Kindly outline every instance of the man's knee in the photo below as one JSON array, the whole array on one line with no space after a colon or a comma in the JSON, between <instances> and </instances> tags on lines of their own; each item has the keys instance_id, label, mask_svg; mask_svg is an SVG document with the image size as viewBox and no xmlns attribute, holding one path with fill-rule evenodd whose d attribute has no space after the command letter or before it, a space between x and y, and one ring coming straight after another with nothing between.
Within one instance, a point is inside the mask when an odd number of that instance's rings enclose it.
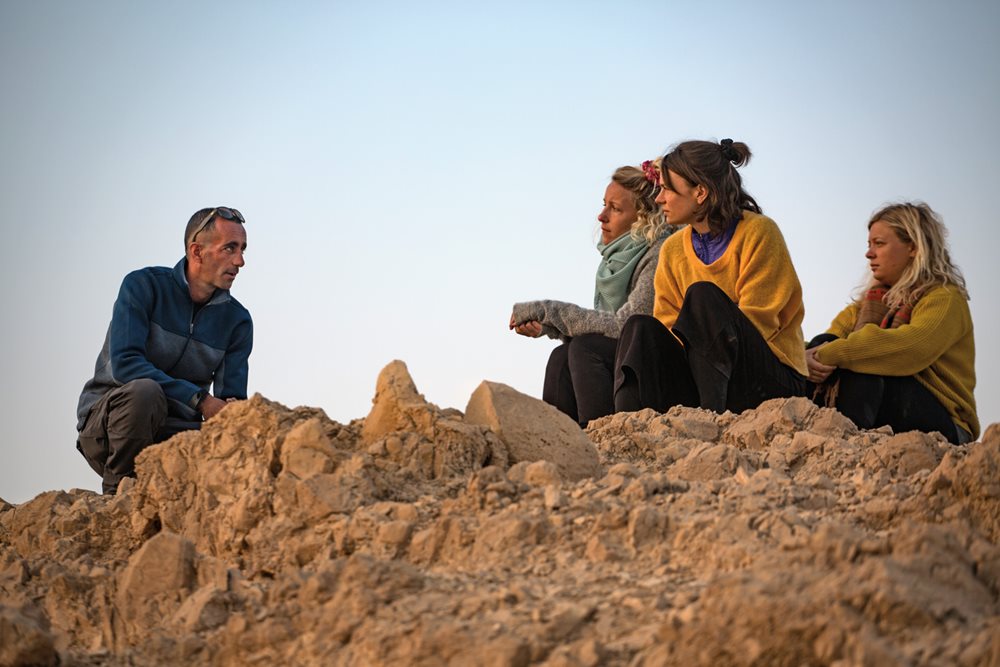
<instances>
[{"instance_id":1,"label":"man's knee","mask_svg":"<svg viewBox=\"0 0 1000 667\"><path fill-rule=\"evenodd\" d=\"M119 389L119 396L116 402L118 406L129 405L139 412L155 415L162 414L165 418L167 411L167 403L165 394L161 386L152 379L143 378L128 382Z\"/></svg>"},{"instance_id":2,"label":"man's knee","mask_svg":"<svg viewBox=\"0 0 1000 667\"><path fill-rule=\"evenodd\" d=\"M154 431L161 425L166 418L168 409L166 397L163 390L159 384L153 380L144 378L128 382L118 389L109 410L109 430L113 429L111 424L131 429L130 425L134 424L151 425Z\"/></svg>"},{"instance_id":3,"label":"man's knee","mask_svg":"<svg viewBox=\"0 0 1000 667\"><path fill-rule=\"evenodd\" d=\"M108 455L108 442L106 437L89 437L81 434L78 438L76 446L78 451L82 454L89 465L98 475L103 475Z\"/></svg>"},{"instance_id":4,"label":"man's knee","mask_svg":"<svg viewBox=\"0 0 1000 667\"><path fill-rule=\"evenodd\" d=\"M120 395L128 400L150 405L161 404L166 405L166 398L162 388L156 381L146 378L142 378L128 382L118 389Z\"/></svg>"}]
</instances>

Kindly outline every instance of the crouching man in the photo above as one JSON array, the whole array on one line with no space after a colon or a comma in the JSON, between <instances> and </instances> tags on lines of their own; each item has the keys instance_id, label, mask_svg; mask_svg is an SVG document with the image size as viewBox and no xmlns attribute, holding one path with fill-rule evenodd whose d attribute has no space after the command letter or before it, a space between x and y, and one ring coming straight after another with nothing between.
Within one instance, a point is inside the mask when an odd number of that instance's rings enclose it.
<instances>
[{"instance_id":1,"label":"crouching man","mask_svg":"<svg viewBox=\"0 0 1000 667\"><path fill-rule=\"evenodd\" d=\"M199 209L190 219L185 230L185 257L173 268L149 267L129 273L123 280L113 311L105 342L97 360L94 377L85 384L78 405L77 448L103 480L103 493L114 494L123 477L134 476L134 459L141 450L184 430L197 429L232 401L247 398L248 358L252 348L252 321L249 313L228 291L245 262L246 235L242 213L229 207Z\"/></svg>"}]
</instances>

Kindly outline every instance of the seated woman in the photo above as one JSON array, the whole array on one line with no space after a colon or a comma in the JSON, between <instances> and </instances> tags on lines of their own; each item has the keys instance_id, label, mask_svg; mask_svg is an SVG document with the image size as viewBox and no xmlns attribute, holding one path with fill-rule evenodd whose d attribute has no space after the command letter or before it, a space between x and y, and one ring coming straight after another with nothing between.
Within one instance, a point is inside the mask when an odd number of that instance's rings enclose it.
<instances>
[{"instance_id":1,"label":"seated woman","mask_svg":"<svg viewBox=\"0 0 1000 667\"><path fill-rule=\"evenodd\" d=\"M836 316L827 332L814 338L807 353L810 382L817 383L816 402L836 408L863 429L889 425L896 432L913 430L941 432L951 443L960 444L977 439L980 429L973 392L975 384L973 327L964 279L949 257L944 224L927 204L904 203L891 205L875 213L869 223L867 256L873 279L865 295Z\"/></svg>"},{"instance_id":2,"label":"seated woman","mask_svg":"<svg viewBox=\"0 0 1000 667\"><path fill-rule=\"evenodd\" d=\"M593 310L551 299L514 304L509 327L521 335L537 337L543 334L565 341L551 353L546 370L542 398L584 426L590 421L613 412L612 388L614 355L618 336L625 321L634 313L652 313L653 293L653 277L660 244L675 228L667 226L654 198L656 193L656 169L647 161L641 169L625 165L615 171L605 192L603 208L598 216L601 228L601 240L597 247L602 256L597 272Z\"/></svg>"},{"instance_id":3,"label":"seated woman","mask_svg":"<svg viewBox=\"0 0 1000 667\"><path fill-rule=\"evenodd\" d=\"M743 190L737 167L747 163L752 154L745 144L726 139L721 142L689 141L679 144L663 158L660 166L661 191L657 198L669 224L689 226L663 243L656 271L653 316L633 316L623 328L616 357L615 408L619 411L633 411L649 407L661 412L677 404L738 413L771 398L805 395L807 371L801 325L804 314L801 286L781 233L773 220L764 216L755 200Z\"/></svg>"}]
</instances>

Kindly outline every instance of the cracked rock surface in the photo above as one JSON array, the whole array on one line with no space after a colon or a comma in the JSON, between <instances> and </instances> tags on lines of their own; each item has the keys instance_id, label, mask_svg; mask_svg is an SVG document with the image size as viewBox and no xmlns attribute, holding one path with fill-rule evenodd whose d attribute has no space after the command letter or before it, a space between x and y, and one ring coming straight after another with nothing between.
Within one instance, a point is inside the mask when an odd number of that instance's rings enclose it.
<instances>
[{"instance_id":1,"label":"cracked rock surface","mask_svg":"<svg viewBox=\"0 0 1000 667\"><path fill-rule=\"evenodd\" d=\"M860 431L838 413L801 399L777 399L737 416L687 408L612 415L574 431L538 401L497 383L483 383L464 413L425 402L401 361L383 369L369 417L340 425L313 408L290 409L259 396L231 405L197 432L183 433L140 454L136 480L126 480L114 498L79 490L48 492L18 506L0 501L0 665L246 665L250 664L559 666L757 665L1000 665L1000 425L989 426L980 442L955 447L936 434Z\"/></svg>"}]
</instances>

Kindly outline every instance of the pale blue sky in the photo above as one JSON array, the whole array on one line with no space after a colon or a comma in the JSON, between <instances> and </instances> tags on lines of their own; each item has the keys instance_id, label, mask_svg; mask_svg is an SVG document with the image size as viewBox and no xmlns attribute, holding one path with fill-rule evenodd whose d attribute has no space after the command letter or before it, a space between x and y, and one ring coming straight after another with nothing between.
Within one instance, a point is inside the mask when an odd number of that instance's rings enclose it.
<instances>
[{"instance_id":1,"label":"pale blue sky","mask_svg":"<svg viewBox=\"0 0 1000 667\"><path fill-rule=\"evenodd\" d=\"M248 217L249 257L232 291L253 313L256 334L249 388L285 404L319 406L340 422L367 415L378 371L394 357L406 361L421 391L436 404L462 409L476 384L488 378L539 396L545 360L554 343L517 337L506 326L513 301L553 297L587 305L592 299L597 214L608 176L618 166L653 158L681 139L731 137L749 144L755 157L743 172L748 189L785 233L806 294L806 337L823 330L865 277L865 225L871 212L887 201L918 197L940 211L950 229L953 256L968 278L978 339L978 406L983 425L1000 420L1000 353L986 343L1000 326L996 215L988 199L1000 178L1000 6L995 2L747 2L267 3L36 2L0 0L0 207L3 322L0 497L17 503L52 488L99 488L99 479L74 449L76 397L93 368L122 276L136 267L177 263L186 219L202 205L234 205Z\"/></svg>"}]
</instances>

